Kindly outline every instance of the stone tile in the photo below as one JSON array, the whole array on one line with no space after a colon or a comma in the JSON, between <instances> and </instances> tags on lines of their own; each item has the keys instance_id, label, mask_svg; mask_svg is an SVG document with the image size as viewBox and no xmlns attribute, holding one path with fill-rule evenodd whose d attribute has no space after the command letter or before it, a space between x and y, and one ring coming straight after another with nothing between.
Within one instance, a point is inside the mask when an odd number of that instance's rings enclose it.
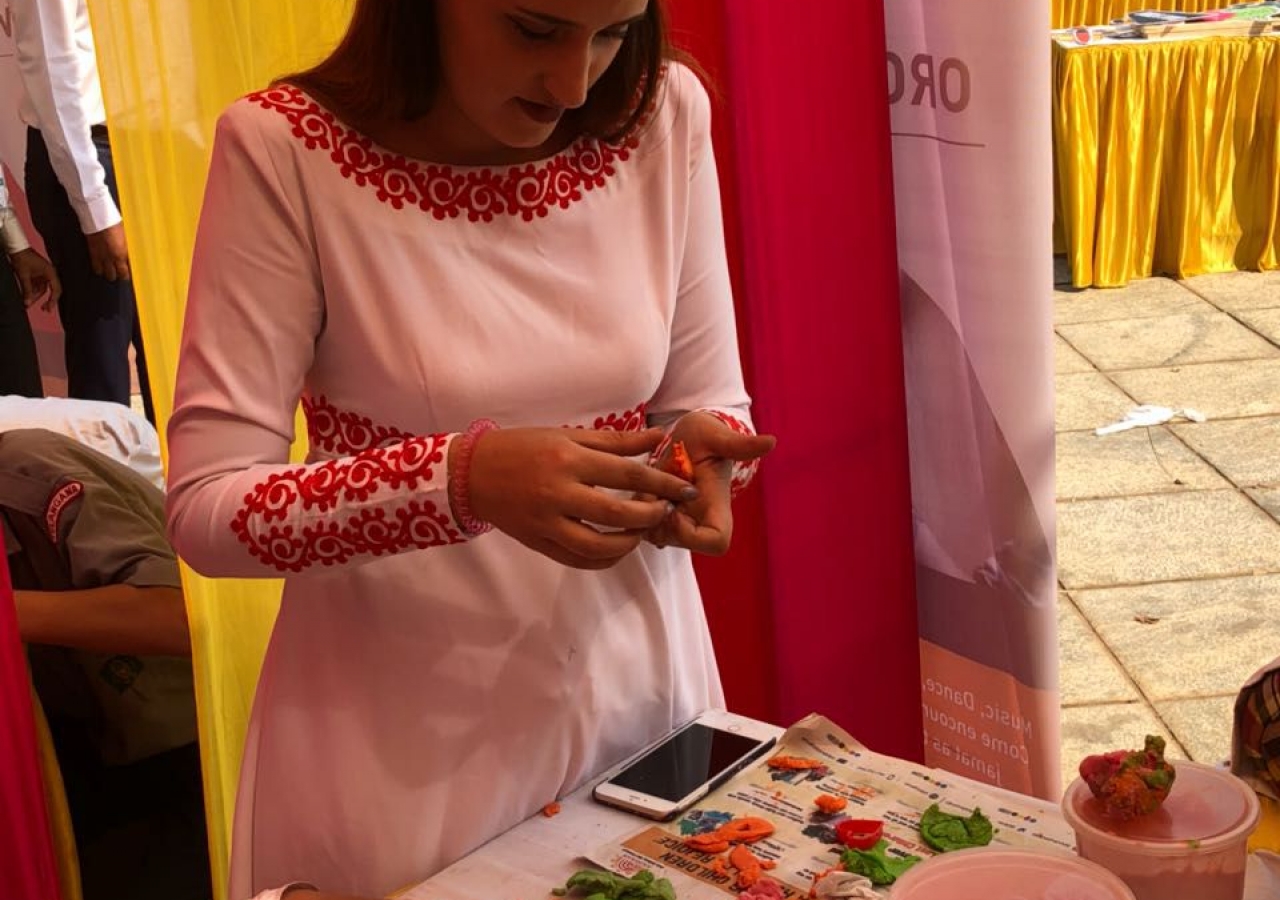
<instances>
[{"instance_id":1,"label":"stone tile","mask_svg":"<svg viewBox=\"0 0 1280 900\"><path fill-rule=\"evenodd\" d=\"M1104 375L1096 372L1085 372L1055 375L1055 431L1060 432L1092 429L1121 419L1136 404Z\"/></svg>"},{"instance_id":2,"label":"stone tile","mask_svg":"<svg viewBox=\"0 0 1280 900\"><path fill-rule=\"evenodd\" d=\"M1232 694L1219 697L1161 702L1154 704L1158 715L1163 719L1191 760L1214 766L1230 758L1234 700L1236 695Z\"/></svg>"},{"instance_id":3,"label":"stone tile","mask_svg":"<svg viewBox=\"0 0 1280 900\"><path fill-rule=\"evenodd\" d=\"M1171 426L1177 436L1236 485L1243 488L1280 484L1280 416L1176 424Z\"/></svg>"},{"instance_id":4,"label":"stone tile","mask_svg":"<svg viewBox=\"0 0 1280 900\"><path fill-rule=\"evenodd\" d=\"M1067 596L1061 594L1058 604L1058 629L1060 656L1060 682L1061 702L1065 705L1082 705L1113 702L1135 701L1140 699L1138 692L1090 626L1080 614Z\"/></svg>"},{"instance_id":5,"label":"stone tile","mask_svg":"<svg viewBox=\"0 0 1280 900\"><path fill-rule=\"evenodd\" d=\"M1059 500L1092 498L1196 490L1226 489L1231 484L1162 426L1099 436L1090 431L1061 433L1056 438L1056 493Z\"/></svg>"},{"instance_id":6,"label":"stone tile","mask_svg":"<svg viewBox=\"0 0 1280 900\"><path fill-rule=\"evenodd\" d=\"M1082 372L1092 372L1096 370L1093 364L1074 349L1064 340L1059 336L1055 335L1054 348L1054 368L1055 374L1062 374Z\"/></svg>"},{"instance_id":7,"label":"stone tile","mask_svg":"<svg viewBox=\"0 0 1280 900\"><path fill-rule=\"evenodd\" d=\"M1225 312L1210 312L1169 315L1158 317L1058 325L1058 333L1101 370L1151 368L1190 363L1280 357L1280 349L1242 325Z\"/></svg>"},{"instance_id":8,"label":"stone tile","mask_svg":"<svg viewBox=\"0 0 1280 900\"><path fill-rule=\"evenodd\" d=\"M1248 272L1232 272L1194 277L1183 282L1184 286L1224 310L1230 310L1280 308L1280 272L1273 271L1264 273Z\"/></svg>"},{"instance_id":9,"label":"stone tile","mask_svg":"<svg viewBox=\"0 0 1280 900\"><path fill-rule=\"evenodd\" d=\"M1148 700L1158 701L1216 696L1237 691L1250 674L1280 654L1280 617L1275 616L1276 597L1280 595L1280 574L1169 583L1109 589L1072 591L1070 597Z\"/></svg>"},{"instance_id":10,"label":"stone tile","mask_svg":"<svg viewBox=\"0 0 1280 900\"><path fill-rule=\"evenodd\" d=\"M1254 488L1245 491L1251 498L1280 524L1280 488Z\"/></svg>"},{"instance_id":11,"label":"stone tile","mask_svg":"<svg viewBox=\"0 0 1280 900\"><path fill-rule=\"evenodd\" d=\"M1057 505L1059 577L1068 590L1280 571L1280 524L1236 491L1204 491L1197 492L1061 502Z\"/></svg>"},{"instance_id":12,"label":"stone tile","mask_svg":"<svg viewBox=\"0 0 1280 900\"><path fill-rule=\"evenodd\" d=\"M1181 313L1213 313L1214 306L1173 280L1165 278L1151 278L1134 281L1122 288L1097 288L1081 290L1054 290L1054 326L1074 323L1158 317Z\"/></svg>"},{"instance_id":13,"label":"stone tile","mask_svg":"<svg viewBox=\"0 0 1280 900\"><path fill-rule=\"evenodd\" d=\"M1280 307L1276 308L1238 311L1236 314L1242 321L1261 335L1280 346Z\"/></svg>"},{"instance_id":14,"label":"stone tile","mask_svg":"<svg viewBox=\"0 0 1280 900\"><path fill-rule=\"evenodd\" d=\"M1112 381L1142 404L1150 404L1177 408L1190 407L1197 409L1211 419L1234 418L1280 414L1280 359L1184 365L1170 368L1142 369L1111 373Z\"/></svg>"},{"instance_id":15,"label":"stone tile","mask_svg":"<svg viewBox=\"0 0 1280 900\"><path fill-rule=\"evenodd\" d=\"M1162 735L1167 741L1166 755L1172 759L1186 759L1187 754L1168 729L1159 719L1152 707L1145 703L1127 703L1068 707L1061 710L1061 761L1064 790L1077 776L1079 763L1087 756L1125 747L1140 747L1146 734Z\"/></svg>"}]
</instances>

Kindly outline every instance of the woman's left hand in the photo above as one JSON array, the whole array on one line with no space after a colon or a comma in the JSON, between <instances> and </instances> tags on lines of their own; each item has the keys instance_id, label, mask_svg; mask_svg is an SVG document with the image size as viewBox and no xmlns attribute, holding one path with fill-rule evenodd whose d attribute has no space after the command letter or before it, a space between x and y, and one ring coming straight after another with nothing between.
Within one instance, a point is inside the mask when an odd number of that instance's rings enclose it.
<instances>
[{"instance_id":1,"label":"woman's left hand","mask_svg":"<svg viewBox=\"0 0 1280 900\"><path fill-rule=\"evenodd\" d=\"M663 523L649 533L648 539L658 547L679 546L697 552L718 556L727 552L731 543L733 528L731 501L731 482L733 463L760 459L774 448L777 439L768 435L745 435L734 431L712 414L694 411L682 417L671 432L672 444L682 442L693 465L693 481L699 492L698 500L679 503ZM656 465L663 466L671 452L669 447Z\"/></svg>"}]
</instances>

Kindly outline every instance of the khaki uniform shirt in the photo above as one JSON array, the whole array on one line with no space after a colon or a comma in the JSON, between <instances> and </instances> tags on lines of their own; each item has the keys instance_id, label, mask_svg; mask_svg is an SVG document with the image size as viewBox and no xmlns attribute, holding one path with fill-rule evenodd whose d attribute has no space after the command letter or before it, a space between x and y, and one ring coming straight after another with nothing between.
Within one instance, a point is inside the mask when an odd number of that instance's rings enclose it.
<instances>
[{"instance_id":1,"label":"khaki uniform shirt","mask_svg":"<svg viewBox=\"0 0 1280 900\"><path fill-rule=\"evenodd\" d=\"M48 585L18 533L4 521L4 537L15 589L86 589L114 584L181 587L177 556L165 537L163 494L139 474L68 437L46 430L28 429L0 433L0 506L37 522L59 553L70 584ZM48 713L91 718L95 741L106 765L124 764L195 741L196 724L190 659L99 654L76 650L32 647L32 663Z\"/></svg>"}]
</instances>

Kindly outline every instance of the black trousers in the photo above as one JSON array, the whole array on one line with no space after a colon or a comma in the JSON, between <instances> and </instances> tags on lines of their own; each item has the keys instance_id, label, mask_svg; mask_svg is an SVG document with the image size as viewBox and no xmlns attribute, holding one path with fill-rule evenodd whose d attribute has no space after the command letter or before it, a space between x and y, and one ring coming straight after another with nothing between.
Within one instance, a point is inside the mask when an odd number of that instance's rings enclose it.
<instances>
[{"instance_id":1,"label":"black trousers","mask_svg":"<svg viewBox=\"0 0 1280 900\"><path fill-rule=\"evenodd\" d=\"M34 337L19 287L6 255L0 251L0 395L18 395L38 398L44 396Z\"/></svg>"},{"instance_id":2,"label":"black trousers","mask_svg":"<svg viewBox=\"0 0 1280 900\"><path fill-rule=\"evenodd\" d=\"M138 379L148 419L155 422L133 286L129 281L109 282L93 272L86 239L72 205L52 166L44 140L38 129L27 129L26 189L33 223L44 240L51 261L57 269L64 289L58 310L65 337L65 353L69 397L130 404L131 383L128 354L131 343L135 351ZM110 143L104 135L94 135L94 141L111 195L119 201Z\"/></svg>"}]
</instances>

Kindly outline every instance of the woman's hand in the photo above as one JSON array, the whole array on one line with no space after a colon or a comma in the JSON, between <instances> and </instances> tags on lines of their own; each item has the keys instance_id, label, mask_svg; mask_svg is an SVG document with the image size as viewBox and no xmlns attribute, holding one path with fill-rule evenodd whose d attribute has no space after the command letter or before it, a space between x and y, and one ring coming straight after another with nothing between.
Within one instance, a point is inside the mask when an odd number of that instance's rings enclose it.
<instances>
[{"instance_id":1,"label":"woman's hand","mask_svg":"<svg viewBox=\"0 0 1280 900\"><path fill-rule=\"evenodd\" d=\"M693 465L697 499L679 503L672 515L650 533L649 538L658 547L673 545L711 555L723 555L730 547L733 529L731 498L731 480L733 463L761 458L773 449L777 439L768 435L746 435L735 432L710 413L694 412L683 416L672 431L672 443L682 442Z\"/></svg>"},{"instance_id":2,"label":"woman's hand","mask_svg":"<svg viewBox=\"0 0 1280 900\"><path fill-rule=\"evenodd\" d=\"M25 305L29 307L36 302L43 299L42 309L47 311L53 308L59 299L62 291L60 281L52 264L32 248L27 248L11 256L10 261L19 282Z\"/></svg>"},{"instance_id":3,"label":"woman's hand","mask_svg":"<svg viewBox=\"0 0 1280 900\"><path fill-rule=\"evenodd\" d=\"M565 565L585 569L607 569L628 554L671 513L674 503L692 501L698 494L696 487L629 457L646 456L656 448L664 436L659 429L628 433L560 428L521 428L486 431L475 442L470 463L469 496L472 513L529 547Z\"/></svg>"}]
</instances>

